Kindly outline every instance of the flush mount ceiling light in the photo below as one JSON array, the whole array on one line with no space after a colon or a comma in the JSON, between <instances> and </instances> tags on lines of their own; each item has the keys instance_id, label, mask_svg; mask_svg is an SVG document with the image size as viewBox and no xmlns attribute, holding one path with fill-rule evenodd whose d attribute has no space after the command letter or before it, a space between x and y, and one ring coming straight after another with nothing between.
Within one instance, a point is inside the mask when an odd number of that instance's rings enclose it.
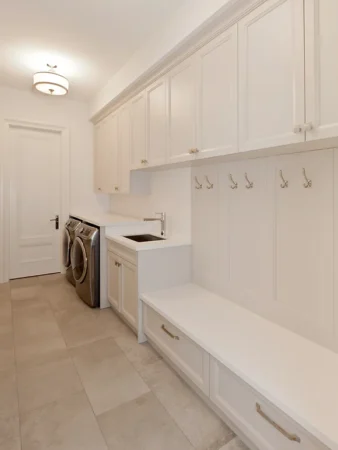
<instances>
[{"instance_id":1,"label":"flush mount ceiling light","mask_svg":"<svg viewBox=\"0 0 338 450\"><path fill-rule=\"evenodd\" d=\"M34 74L33 79L33 87L39 91L45 94L57 96L64 95L68 93L69 85L69 81L64 77L56 73L55 70L58 67L47 64L49 70L44 72L38 72Z\"/></svg>"}]
</instances>

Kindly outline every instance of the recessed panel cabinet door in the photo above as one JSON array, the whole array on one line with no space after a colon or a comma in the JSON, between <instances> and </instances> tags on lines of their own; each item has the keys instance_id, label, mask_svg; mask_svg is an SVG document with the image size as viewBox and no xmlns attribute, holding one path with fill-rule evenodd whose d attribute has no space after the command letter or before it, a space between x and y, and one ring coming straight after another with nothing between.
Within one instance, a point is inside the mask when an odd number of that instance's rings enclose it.
<instances>
[{"instance_id":1,"label":"recessed panel cabinet door","mask_svg":"<svg viewBox=\"0 0 338 450\"><path fill-rule=\"evenodd\" d=\"M240 151L245 151L294 143L303 142L305 138L305 133L301 127L304 123L304 33L303 0L269 0L241 20L238 25L239 63L239 107Z\"/></svg>"},{"instance_id":2,"label":"recessed panel cabinet door","mask_svg":"<svg viewBox=\"0 0 338 450\"><path fill-rule=\"evenodd\" d=\"M325 138L338 136L338 85L337 81L338 77L338 60L336 56L337 52L338 32L337 22L338 12L338 2L335 0L306 0L305 5L305 39L306 59L306 102L307 140Z\"/></svg>"},{"instance_id":3,"label":"recessed panel cabinet door","mask_svg":"<svg viewBox=\"0 0 338 450\"><path fill-rule=\"evenodd\" d=\"M198 157L207 158L213 156L224 155L237 152L238 147L237 142L238 133L237 106L237 66L238 62L237 41L237 25L235 25L210 42L209 44L202 48L198 54L199 91L198 114Z\"/></svg>"},{"instance_id":4,"label":"recessed panel cabinet door","mask_svg":"<svg viewBox=\"0 0 338 450\"><path fill-rule=\"evenodd\" d=\"M332 338L333 316L333 245L333 150L328 150L317 152L311 152L304 155L298 154L278 158L275 168L275 191L276 279L276 287L275 316L281 323L306 336L327 345ZM281 171L288 185L282 189Z\"/></svg>"},{"instance_id":5,"label":"recessed panel cabinet door","mask_svg":"<svg viewBox=\"0 0 338 450\"><path fill-rule=\"evenodd\" d=\"M120 263L120 258L113 253L108 251L108 299L110 303L117 311L121 310L120 298L121 298L120 292L121 288L121 270L119 265Z\"/></svg>"},{"instance_id":6,"label":"recessed panel cabinet door","mask_svg":"<svg viewBox=\"0 0 338 450\"><path fill-rule=\"evenodd\" d=\"M259 310L259 304L264 300L273 299L273 235L272 190L269 181L266 159L241 162L219 165L220 195L220 221L219 242L221 293L255 311Z\"/></svg>"},{"instance_id":7,"label":"recessed panel cabinet door","mask_svg":"<svg viewBox=\"0 0 338 450\"><path fill-rule=\"evenodd\" d=\"M130 189L130 112L129 105L127 105L122 107L119 111L118 116L118 179L119 181L117 187L114 188L115 191L121 193L129 193Z\"/></svg>"},{"instance_id":8,"label":"recessed panel cabinet door","mask_svg":"<svg viewBox=\"0 0 338 450\"><path fill-rule=\"evenodd\" d=\"M146 89L147 113L147 157L148 165L151 166L161 165L166 163L167 151L167 121L168 117L167 112L167 89L166 80L162 78Z\"/></svg>"},{"instance_id":9,"label":"recessed panel cabinet door","mask_svg":"<svg viewBox=\"0 0 338 450\"><path fill-rule=\"evenodd\" d=\"M131 169L136 169L141 168L146 166L147 157L146 154L146 101L144 91L141 94L132 99L130 106L131 134Z\"/></svg>"},{"instance_id":10,"label":"recessed panel cabinet door","mask_svg":"<svg viewBox=\"0 0 338 450\"><path fill-rule=\"evenodd\" d=\"M169 162L175 162L189 160L195 154L190 151L196 149L196 90L197 76L196 57L194 56L186 60L171 71L168 78L169 88L168 86L169 104Z\"/></svg>"},{"instance_id":11,"label":"recessed panel cabinet door","mask_svg":"<svg viewBox=\"0 0 338 450\"><path fill-rule=\"evenodd\" d=\"M136 329L138 328L138 289L137 270L136 266L126 261L122 260L122 293L121 312L130 324Z\"/></svg>"}]
</instances>

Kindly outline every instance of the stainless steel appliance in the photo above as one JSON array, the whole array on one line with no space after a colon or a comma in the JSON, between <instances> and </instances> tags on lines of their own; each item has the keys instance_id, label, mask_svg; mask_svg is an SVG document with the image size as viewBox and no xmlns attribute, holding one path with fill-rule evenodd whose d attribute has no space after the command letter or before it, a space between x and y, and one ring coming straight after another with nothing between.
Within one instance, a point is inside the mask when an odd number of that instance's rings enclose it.
<instances>
[{"instance_id":1,"label":"stainless steel appliance","mask_svg":"<svg viewBox=\"0 0 338 450\"><path fill-rule=\"evenodd\" d=\"M71 265L71 255L72 247L75 237L75 233L78 228L81 224L81 221L78 219L70 217L66 223L63 232L63 264L66 269L66 277L69 282L75 286L75 280L73 276L73 273Z\"/></svg>"},{"instance_id":2,"label":"stainless steel appliance","mask_svg":"<svg viewBox=\"0 0 338 450\"><path fill-rule=\"evenodd\" d=\"M100 307L100 230L95 226L82 223L75 233L75 238L72 249L71 260L73 274L76 284L76 291L80 298L91 307Z\"/></svg>"}]
</instances>

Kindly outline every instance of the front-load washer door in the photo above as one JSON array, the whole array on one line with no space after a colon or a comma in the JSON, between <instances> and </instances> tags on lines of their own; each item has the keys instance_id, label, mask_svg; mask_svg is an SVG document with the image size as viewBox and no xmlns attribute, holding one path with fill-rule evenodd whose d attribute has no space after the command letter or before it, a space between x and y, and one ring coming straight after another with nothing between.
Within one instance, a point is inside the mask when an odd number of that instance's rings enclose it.
<instances>
[{"instance_id":1,"label":"front-load washer door","mask_svg":"<svg viewBox=\"0 0 338 450\"><path fill-rule=\"evenodd\" d=\"M79 237L76 237L72 247L71 261L74 278L77 283L82 283L86 277L88 265L88 261L85 248L82 241Z\"/></svg>"},{"instance_id":2,"label":"front-load washer door","mask_svg":"<svg viewBox=\"0 0 338 450\"><path fill-rule=\"evenodd\" d=\"M63 237L63 246L62 244L63 250L63 265L67 268L69 268L71 264L71 254L70 256L71 248L71 240L69 232L67 228L64 228Z\"/></svg>"}]
</instances>

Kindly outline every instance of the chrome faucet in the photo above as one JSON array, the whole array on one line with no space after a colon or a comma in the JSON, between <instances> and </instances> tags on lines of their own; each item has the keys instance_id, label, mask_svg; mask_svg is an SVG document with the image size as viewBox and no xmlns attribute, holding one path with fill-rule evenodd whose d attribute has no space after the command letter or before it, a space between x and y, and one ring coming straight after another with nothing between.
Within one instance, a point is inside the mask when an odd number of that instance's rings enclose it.
<instances>
[{"instance_id":1,"label":"chrome faucet","mask_svg":"<svg viewBox=\"0 0 338 450\"><path fill-rule=\"evenodd\" d=\"M160 216L161 217L148 218L144 218L143 220L148 222L149 221L160 221L161 223L161 235L164 236L166 232L166 213L164 212L160 212L162 213L155 213L155 214Z\"/></svg>"}]
</instances>

